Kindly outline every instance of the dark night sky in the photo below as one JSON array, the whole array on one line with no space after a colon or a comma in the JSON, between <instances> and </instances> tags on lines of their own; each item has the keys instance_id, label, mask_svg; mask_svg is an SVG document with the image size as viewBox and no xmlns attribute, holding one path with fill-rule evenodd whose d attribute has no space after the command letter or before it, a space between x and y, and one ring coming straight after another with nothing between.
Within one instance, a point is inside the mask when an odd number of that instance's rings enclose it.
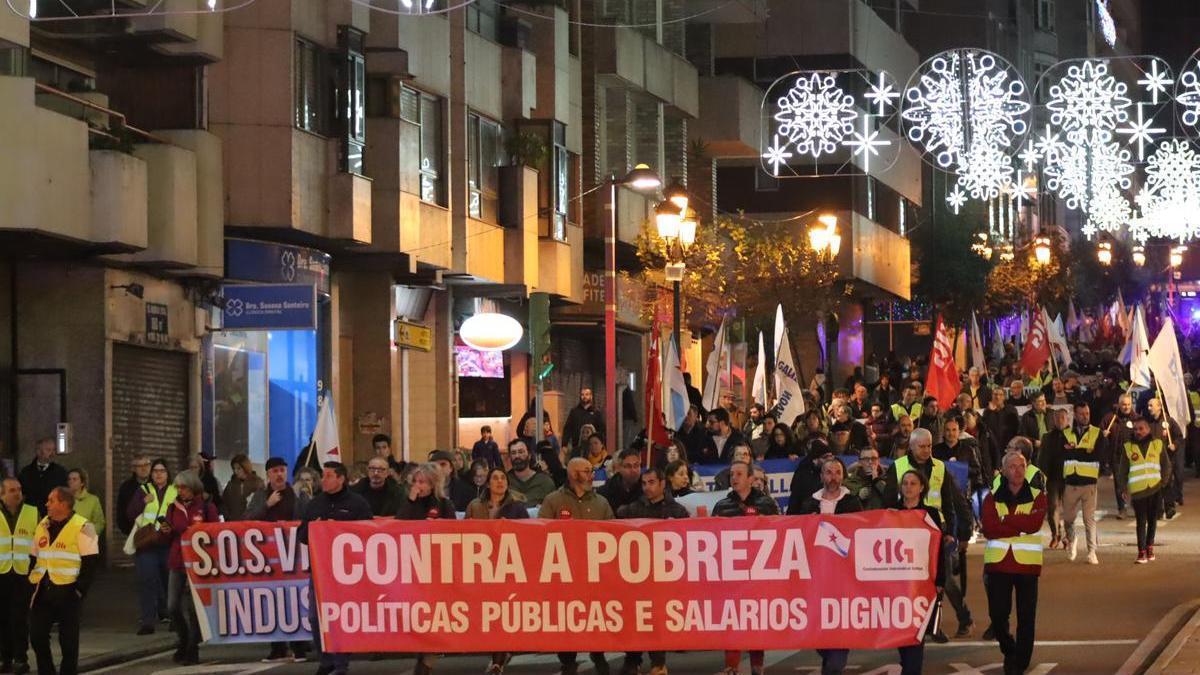
<instances>
[{"instance_id":1,"label":"dark night sky","mask_svg":"<svg viewBox=\"0 0 1200 675\"><path fill-rule=\"evenodd\" d=\"M1142 0L1143 38L1143 50L1147 53L1162 57L1177 71L1182 68L1187 59L1200 45L1200 0Z\"/></svg>"}]
</instances>

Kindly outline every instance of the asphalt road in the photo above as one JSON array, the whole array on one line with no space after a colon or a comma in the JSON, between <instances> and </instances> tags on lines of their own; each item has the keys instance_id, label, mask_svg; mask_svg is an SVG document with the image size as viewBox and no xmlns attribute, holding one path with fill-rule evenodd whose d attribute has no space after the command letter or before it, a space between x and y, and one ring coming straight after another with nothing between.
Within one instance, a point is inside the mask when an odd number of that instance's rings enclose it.
<instances>
[{"instance_id":1,"label":"asphalt road","mask_svg":"<svg viewBox=\"0 0 1200 675\"><path fill-rule=\"evenodd\" d=\"M1187 502L1176 519L1159 524L1156 562L1146 565L1132 564L1136 554L1133 516L1116 520L1110 479L1101 483L1100 566L1088 566L1081 558L1069 564L1063 551L1047 552L1047 562L1040 580L1037 641L1030 673L1115 673L1171 609L1200 595L1200 583L1195 574L1200 557L1200 481L1190 480L1186 490ZM979 639L987 623L987 604L979 581L982 568L982 546L978 543L969 549L968 603L975 615L976 627L971 636L942 645L927 645L925 673L1001 673L1001 656L995 643ZM316 664L259 664L267 646L202 646L200 666L178 667L171 663L169 652L94 672L136 675L188 675L269 673L273 675L311 674ZM714 673L724 665L719 652L693 652L668 655L668 666L673 673L699 674ZM768 673L819 673L819 660L814 652L767 652ZM849 672L874 675L899 674L894 651L861 652L851 653ZM553 655L530 654L516 657L506 672L540 674L557 673L557 661ZM435 671L449 674L482 673L488 662L484 656L453 656L440 659ZM397 658L373 661L357 660L351 665L354 673L411 673L413 659ZM949 635L958 627L950 611L942 625ZM618 666L622 655L609 653L610 665ZM591 672L590 662L581 657L581 672Z\"/></svg>"}]
</instances>

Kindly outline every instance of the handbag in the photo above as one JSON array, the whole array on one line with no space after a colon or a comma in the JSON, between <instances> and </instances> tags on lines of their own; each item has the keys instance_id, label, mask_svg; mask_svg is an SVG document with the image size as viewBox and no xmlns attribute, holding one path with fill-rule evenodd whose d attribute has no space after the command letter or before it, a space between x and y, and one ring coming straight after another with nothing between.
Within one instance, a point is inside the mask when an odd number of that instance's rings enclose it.
<instances>
[{"instance_id":1,"label":"handbag","mask_svg":"<svg viewBox=\"0 0 1200 675\"><path fill-rule=\"evenodd\" d=\"M122 550L127 555L133 555L138 552L152 548L162 543L157 523L158 517L154 521L136 526L127 538ZM156 516L162 515L160 511ZM160 504L160 509L164 506Z\"/></svg>"}]
</instances>

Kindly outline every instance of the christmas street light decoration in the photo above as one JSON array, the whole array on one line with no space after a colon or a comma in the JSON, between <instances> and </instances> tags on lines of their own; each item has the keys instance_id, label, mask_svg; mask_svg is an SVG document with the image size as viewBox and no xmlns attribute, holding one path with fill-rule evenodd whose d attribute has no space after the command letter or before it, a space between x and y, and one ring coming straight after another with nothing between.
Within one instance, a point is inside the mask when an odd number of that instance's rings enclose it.
<instances>
[{"instance_id":1,"label":"christmas street light decoration","mask_svg":"<svg viewBox=\"0 0 1200 675\"><path fill-rule=\"evenodd\" d=\"M1143 267L1146 262L1145 250L1143 246L1139 245L1133 247L1132 252L1132 259L1136 266Z\"/></svg>"},{"instance_id":2,"label":"christmas street light decoration","mask_svg":"<svg viewBox=\"0 0 1200 675\"><path fill-rule=\"evenodd\" d=\"M890 167L898 157L900 144L887 125L898 112L899 90L889 73L859 70L798 71L777 79L765 92L762 107L762 132L760 156L764 171L778 178L829 175L858 175Z\"/></svg>"},{"instance_id":3,"label":"christmas street light decoration","mask_svg":"<svg viewBox=\"0 0 1200 675\"><path fill-rule=\"evenodd\" d=\"M252 5L256 0L192 0L188 2L145 2L134 4L111 2L97 2L93 0L5 0L10 11L23 18L34 22L90 21L191 14L195 15L228 12Z\"/></svg>"},{"instance_id":4,"label":"christmas street light decoration","mask_svg":"<svg viewBox=\"0 0 1200 675\"><path fill-rule=\"evenodd\" d=\"M996 198L1005 182L1011 182L1013 153L1028 130L1030 105L1028 89L1017 71L1001 57L990 52L974 49L958 49L942 52L924 63L911 78L905 92L901 114L905 136L940 168L957 174L959 184L974 199Z\"/></svg>"},{"instance_id":5,"label":"christmas street light decoration","mask_svg":"<svg viewBox=\"0 0 1200 675\"><path fill-rule=\"evenodd\" d=\"M963 192L960 186L956 184L947 195L946 200L955 215L959 215L961 209L965 204L968 199L967 194Z\"/></svg>"},{"instance_id":6,"label":"christmas street light decoration","mask_svg":"<svg viewBox=\"0 0 1200 675\"><path fill-rule=\"evenodd\" d=\"M1097 261L1103 266L1110 266L1113 258L1112 246L1111 242L1103 241L1098 244L1097 253Z\"/></svg>"},{"instance_id":7,"label":"christmas street light decoration","mask_svg":"<svg viewBox=\"0 0 1200 675\"><path fill-rule=\"evenodd\" d=\"M1171 139L1161 143L1149 159L1146 168L1146 180L1136 199L1142 214L1130 222L1130 234L1141 243L1152 237L1161 237L1184 242L1200 235L1200 155L1187 139Z\"/></svg>"}]
</instances>

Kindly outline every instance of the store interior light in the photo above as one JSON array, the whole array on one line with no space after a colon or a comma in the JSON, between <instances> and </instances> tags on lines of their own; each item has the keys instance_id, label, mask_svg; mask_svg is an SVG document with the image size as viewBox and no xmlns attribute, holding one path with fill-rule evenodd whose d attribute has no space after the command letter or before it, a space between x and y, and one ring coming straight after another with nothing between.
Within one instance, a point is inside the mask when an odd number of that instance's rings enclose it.
<instances>
[{"instance_id":1,"label":"store interior light","mask_svg":"<svg viewBox=\"0 0 1200 675\"><path fill-rule=\"evenodd\" d=\"M1143 267L1146 262L1146 258L1145 251L1143 246L1135 246L1132 250L1132 259L1136 266Z\"/></svg>"},{"instance_id":2,"label":"store interior light","mask_svg":"<svg viewBox=\"0 0 1200 675\"><path fill-rule=\"evenodd\" d=\"M1112 246L1111 242L1104 241L1098 244L1097 255L1097 259L1100 264L1104 266L1110 266L1113 258Z\"/></svg>"}]
</instances>

